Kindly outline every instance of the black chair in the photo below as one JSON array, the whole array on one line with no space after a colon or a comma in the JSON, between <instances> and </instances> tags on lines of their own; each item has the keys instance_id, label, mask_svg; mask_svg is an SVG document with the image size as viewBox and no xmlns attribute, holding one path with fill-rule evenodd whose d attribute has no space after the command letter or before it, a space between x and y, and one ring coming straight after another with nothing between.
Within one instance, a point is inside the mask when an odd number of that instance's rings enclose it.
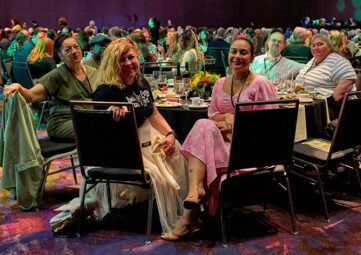
<instances>
[{"instance_id":1,"label":"black chair","mask_svg":"<svg viewBox=\"0 0 361 255\"><path fill-rule=\"evenodd\" d=\"M358 163L355 159L357 155L357 149L361 144L361 132L356 128L361 126L361 98L353 99L356 94L360 96L361 92L352 92L345 95L342 104L335 130L331 141L324 139L318 141L325 145L329 144L329 150L311 144L314 139L313 137L303 142L298 143L294 145L294 153L293 157L294 161L291 173L317 185L320 193L323 204L325 217L326 221L329 222L328 210L321 178L321 173L328 177L328 170L334 170L341 162L353 162L355 173L360 190L361 190L361 184L358 169ZM312 171L308 171L310 166Z\"/></svg>"},{"instance_id":2,"label":"black chair","mask_svg":"<svg viewBox=\"0 0 361 255\"><path fill-rule=\"evenodd\" d=\"M81 171L84 181L84 187L81 193L80 220L82 216L84 205L85 194L99 183L106 183L109 208L111 209L110 183L120 183L139 186L149 191L148 217L146 244L150 244L150 238L152 215L154 193L152 187L152 183L149 176L144 170L141 150L137 132L137 128L133 104L129 103L97 102L87 102L71 101L70 105ZM127 106L130 113L118 122L113 119L111 112L103 110L77 109L79 105L82 106L104 106L108 107L112 105L119 106ZM80 235L80 221L76 232ZM85 167L93 166L85 172Z\"/></svg>"},{"instance_id":3,"label":"black chair","mask_svg":"<svg viewBox=\"0 0 361 255\"><path fill-rule=\"evenodd\" d=\"M39 137L38 140L40 147L42 156L44 157L43 168L44 170L40 188L38 193L37 200L38 207L39 207L43 194L45 188L45 184L48 176L72 169L75 184L78 184L76 174L76 169L79 165L74 163L74 158L77 154L76 144L72 142L56 142L52 141L49 137ZM49 172L51 165L54 160L62 159L64 158L69 158L71 162L71 166L58 169L54 171Z\"/></svg>"},{"instance_id":4,"label":"black chair","mask_svg":"<svg viewBox=\"0 0 361 255\"><path fill-rule=\"evenodd\" d=\"M11 79L11 75L10 71L12 66L12 59L8 57L6 56L8 55L2 55L0 60L1 62L1 67L3 71L3 75L6 80L7 80L7 84L11 84L12 83Z\"/></svg>"},{"instance_id":5,"label":"black chair","mask_svg":"<svg viewBox=\"0 0 361 255\"><path fill-rule=\"evenodd\" d=\"M31 89L34 85L33 80L30 73L27 62L14 62L12 66L12 71L14 76L15 82L19 83L20 84L24 87L28 89Z\"/></svg>"},{"instance_id":6,"label":"black chair","mask_svg":"<svg viewBox=\"0 0 361 255\"><path fill-rule=\"evenodd\" d=\"M234 193L234 187L237 187L237 183L251 176L257 177L257 180L270 180L274 178L282 178L286 183L286 187L278 182L281 187L288 191L288 195L292 228L294 234L297 234L296 229L292 199L289 181L287 174L289 167L292 162L292 155L299 102L298 100L288 100L286 101L277 101L242 103L237 103L235 109L235 115L227 176L227 178L222 182L219 203L222 232L223 246L227 247L226 219L224 206L225 198L228 193ZM232 172L237 169L252 168L254 167L259 169L257 170L231 177ZM261 105L273 106L275 109L247 110L252 106L263 106ZM263 187L262 184L256 188Z\"/></svg>"},{"instance_id":7,"label":"black chair","mask_svg":"<svg viewBox=\"0 0 361 255\"><path fill-rule=\"evenodd\" d=\"M295 61L302 64L307 64L309 60L308 59L307 57L295 56L284 56L287 58Z\"/></svg>"},{"instance_id":8,"label":"black chair","mask_svg":"<svg viewBox=\"0 0 361 255\"><path fill-rule=\"evenodd\" d=\"M30 89L34 86L34 82L31 75L27 62L14 62L12 66L12 70L14 79L14 82L16 82L20 84L24 87L28 89ZM44 116L44 112L49 111L48 107L48 103L49 102L45 101L41 103L36 103L32 105L32 108L36 110L37 108L37 111L40 117L39 118L38 127L37 125L37 130L38 132Z\"/></svg>"},{"instance_id":9,"label":"black chair","mask_svg":"<svg viewBox=\"0 0 361 255\"><path fill-rule=\"evenodd\" d=\"M207 55L211 56L216 59L216 61L213 68L213 72L225 76L226 72L226 68L228 65L228 60L227 62L228 57L229 47L209 47L208 50Z\"/></svg>"},{"instance_id":10,"label":"black chair","mask_svg":"<svg viewBox=\"0 0 361 255\"><path fill-rule=\"evenodd\" d=\"M206 58L202 64L201 70L204 70L208 72L212 73L216 62L216 59L214 58Z\"/></svg>"}]
</instances>

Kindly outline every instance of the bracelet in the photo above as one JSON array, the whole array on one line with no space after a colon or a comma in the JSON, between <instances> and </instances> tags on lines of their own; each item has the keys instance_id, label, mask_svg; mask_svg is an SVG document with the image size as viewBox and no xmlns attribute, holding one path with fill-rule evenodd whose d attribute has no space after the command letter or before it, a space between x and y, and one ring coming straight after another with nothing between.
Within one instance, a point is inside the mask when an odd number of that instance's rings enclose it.
<instances>
[{"instance_id":1,"label":"bracelet","mask_svg":"<svg viewBox=\"0 0 361 255\"><path fill-rule=\"evenodd\" d=\"M177 137L175 132L176 131L172 130L166 134L166 138L167 137L170 135L174 135L175 139Z\"/></svg>"}]
</instances>

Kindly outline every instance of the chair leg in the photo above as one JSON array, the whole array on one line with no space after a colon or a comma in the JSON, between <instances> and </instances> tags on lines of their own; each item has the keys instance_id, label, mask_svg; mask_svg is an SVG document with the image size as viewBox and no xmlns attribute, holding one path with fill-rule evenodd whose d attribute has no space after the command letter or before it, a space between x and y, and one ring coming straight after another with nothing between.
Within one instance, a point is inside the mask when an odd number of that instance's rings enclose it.
<instances>
[{"instance_id":1,"label":"chair leg","mask_svg":"<svg viewBox=\"0 0 361 255\"><path fill-rule=\"evenodd\" d=\"M147 227L146 240L145 244L148 245L151 243L150 237L152 224L152 216L153 210L154 194L153 185L151 184L149 189L148 196L148 210L147 223Z\"/></svg>"},{"instance_id":2,"label":"chair leg","mask_svg":"<svg viewBox=\"0 0 361 255\"><path fill-rule=\"evenodd\" d=\"M361 184L359 170L359 160L356 158L353 159L354 163L354 168L356 176L360 190L361 193Z\"/></svg>"},{"instance_id":3,"label":"chair leg","mask_svg":"<svg viewBox=\"0 0 361 255\"><path fill-rule=\"evenodd\" d=\"M318 184L321 195L322 200L324 208L325 220L327 223L330 222L328 212L326 200L325 196L321 179L319 171L317 166L313 165L314 168L316 173L317 180L317 184Z\"/></svg>"},{"instance_id":4,"label":"chair leg","mask_svg":"<svg viewBox=\"0 0 361 255\"><path fill-rule=\"evenodd\" d=\"M295 217L293 202L292 195L290 185L289 179L287 175L285 177L287 187L288 195L290 210L291 221L293 234L295 235L299 234L298 233L296 228Z\"/></svg>"},{"instance_id":5,"label":"chair leg","mask_svg":"<svg viewBox=\"0 0 361 255\"><path fill-rule=\"evenodd\" d=\"M110 212L112 208L111 205L111 199L110 184L108 179L106 182L107 194L108 202L109 212Z\"/></svg>"},{"instance_id":6,"label":"chair leg","mask_svg":"<svg viewBox=\"0 0 361 255\"><path fill-rule=\"evenodd\" d=\"M46 180L48 175L51 163L50 161L44 168L43 174L40 186L38 191L37 198L37 207L39 207L43 194L45 187Z\"/></svg>"},{"instance_id":7,"label":"chair leg","mask_svg":"<svg viewBox=\"0 0 361 255\"><path fill-rule=\"evenodd\" d=\"M47 103L43 103L41 112L38 125L37 128L37 133L40 129L40 128L44 112L46 104Z\"/></svg>"},{"instance_id":8,"label":"chair leg","mask_svg":"<svg viewBox=\"0 0 361 255\"><path fill-rule=\"evenodd\" d=\"M81 188L80 201L79 218L77 225L77 229L76 234L79 238L81 235L81 225L83 213L85 200L86 190L87 185L87 181L84 177L83 187Z\"/></svg>"},{"instance_id":9,"label":"chair leg","mask_svg":"<svg viewBox=\"0 0 361 255\"><path fill-rule=\"evenodd\" d=\"M228 243L226 229L226 219L224 209L224 203L223 192L221 189L220 194L219 204L220 212L221 227L222 233L222 239L223 245L222 243L223 248L228 248Z\"/></svg>"},{"instance_id":10,"label":"chair leg","mask_svg":"<svg viewBox=\"0 0 361 255\"><path fill-rule=\"evenodd\" d=\"M70 157L71 164L72 166L73 176L75 184L78 184L77 180L76 171L75 169L73 156L72 154Z\"/></svg>"}]
</instances>

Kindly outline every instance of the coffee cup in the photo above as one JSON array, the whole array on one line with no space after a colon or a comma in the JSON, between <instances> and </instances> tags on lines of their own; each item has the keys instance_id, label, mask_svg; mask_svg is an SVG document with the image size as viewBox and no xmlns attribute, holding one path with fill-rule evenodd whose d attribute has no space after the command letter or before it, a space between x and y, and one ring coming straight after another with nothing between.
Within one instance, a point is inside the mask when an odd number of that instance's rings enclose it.
<instances>
[{"instance_id":1,"label":"coffee cup","mask_svg":"<svg viewBox=\"0 0 361 255\"><path fill-rule=\"evenodd\" d=\"M201 100L200 97L193 97L191 98L192 104L192 105L197 106L199 106L201 104ZM203 101L204 103L204 100Z\"/></svg>"}]
</instances>

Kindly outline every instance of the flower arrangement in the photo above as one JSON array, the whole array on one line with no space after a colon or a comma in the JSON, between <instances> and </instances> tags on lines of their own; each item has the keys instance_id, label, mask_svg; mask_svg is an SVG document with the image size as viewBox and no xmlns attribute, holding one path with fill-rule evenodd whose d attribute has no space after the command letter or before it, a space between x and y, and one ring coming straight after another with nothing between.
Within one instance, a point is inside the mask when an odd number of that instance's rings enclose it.
<instances>
[{"instance_id":1,"label":"flower arrangement","mask_svg":"<svg viewBox=\"0 0 361 255\"><path fill-rule=\"evenodd\" d=\"M191 84L192 90L196 92L199 96L205 96L209 97L211 96L213 87L216 81L216 80L220 78L220 75L213 74L207 73L209 72L200 71L191 78Z\"/></svg>"}]
</instances>

